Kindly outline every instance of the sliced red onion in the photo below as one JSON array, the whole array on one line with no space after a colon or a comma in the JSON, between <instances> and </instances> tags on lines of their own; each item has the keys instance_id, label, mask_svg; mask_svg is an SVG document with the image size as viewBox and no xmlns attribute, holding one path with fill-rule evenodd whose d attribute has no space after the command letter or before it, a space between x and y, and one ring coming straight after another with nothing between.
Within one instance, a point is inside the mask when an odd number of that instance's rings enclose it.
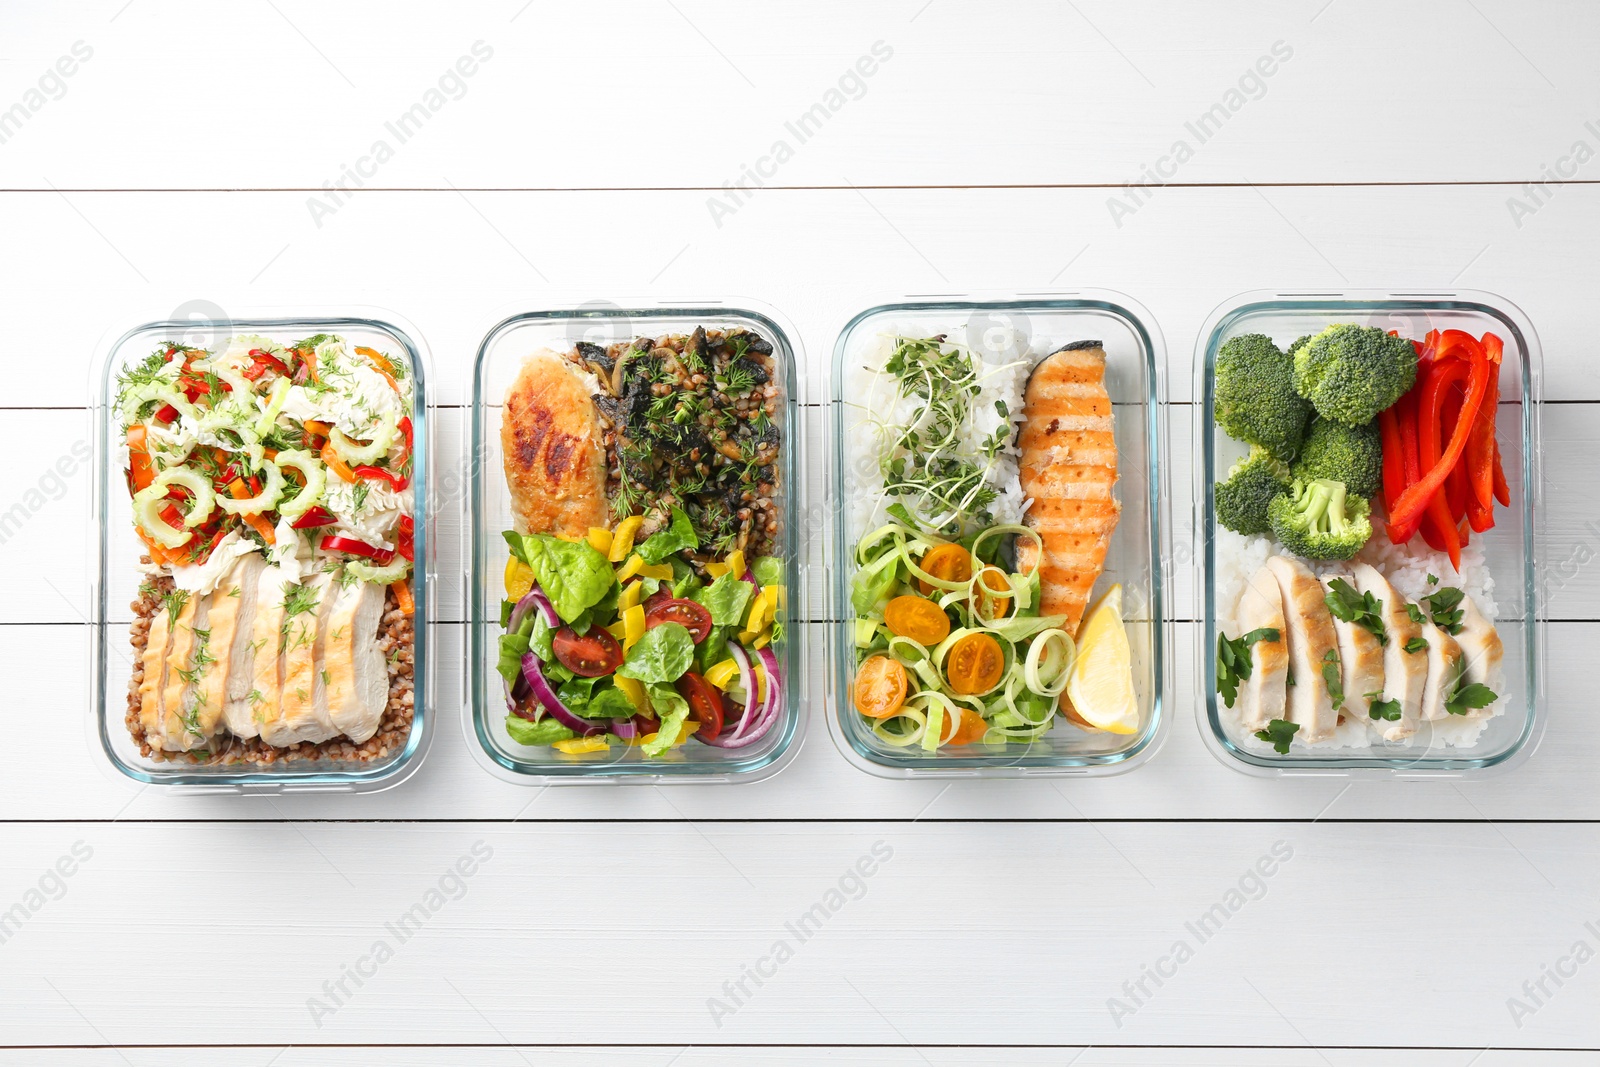
<instances>
[{"instance_id":1,"label":"sliced red onion","mask_svg":"<svg viewBox=\"0 0 1600 1067\"><path fill-rule=\"evenodd\" d=\"M549 599L535 581L528 592L515 605L508 620L506 629L508 633L514 633L530 611L537 607L548 625L559 626L559 619ZM514 711L518 701L526 697L530 689L524 678L519 677L515 684L505 683L504 689L508 707Z\"/></svg>"},{"instance_id":2,"label":"sliced red onion","mask_svg":"<svg viewBox=\"0 0 1600 1067\"><path fill-rule=\"evenodd\" d=\"M522 658L522 670L530 685L534 696L550 715L580 736L590 736L604 731L607 723L585 719L574 714L562 703L543 673L542 664L537 655L530 651Z\"/></svg>"},{"instance_id":3,"label":"sliced red onion","mask_svg":"<svg viewBox=\"0 0 1600 1067\"><path fill-rule=\"evenodd\" d=\"M639 736L638 727L632 718L626 719L613 720L610 724L611 731L618 737L625 740L631 740Z\"/></svg>"},{"instance_id":4,"label":"sliced red onion","mask_svg":"<svg viewBox=\"0 0 1600 1067\"><path fill-rule=\"evenodd\" d=\"M715 739L703 740L714 747L739 748L753 744L766 734L780 717L782 702L781 683L776 656L768 649L758 650L767 676L767 695L758 712L754 706L758 688L744 650L738 644L730 642L728 646L729 652L740 666L743 683L746 687L747 697L746 709L736 729Z\"/></svg>"}]
</instances>

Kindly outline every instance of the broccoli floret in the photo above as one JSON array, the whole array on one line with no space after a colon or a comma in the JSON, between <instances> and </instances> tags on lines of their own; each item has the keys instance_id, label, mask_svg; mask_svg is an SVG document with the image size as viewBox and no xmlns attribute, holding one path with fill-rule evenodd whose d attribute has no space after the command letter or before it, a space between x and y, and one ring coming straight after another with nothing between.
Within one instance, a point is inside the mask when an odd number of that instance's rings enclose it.
<instances>
[{"instance_id":1,"label":"broccoli floret","mask_svg":"<svg viewBox=\"0 0 1600 1067\"><path fill-rule=\"evenodd\" d=\"M1333 420L1318 418L1311 423L1298 458L1292 468L1293 478L1305 481L1325 479L1343 482L1351 493L1370 498L1378 493L1382 483L1382 448L1380 432L1375 422L1352 427Z\"/></svg>"},{"instance_id":2,"label":"broccoli floret","mask_svg":"<svg viewBox=\"0 0 1600 1067\"><path fill-rule=\"evenodd\" d=\"M1380 328L1335 323L1296 349L1292 361L1294 385L1299 394L1309 400L1320 416L1354 426L1365 425L1390 406L1414 384L1418 358L1411 341L1390 335Z\"/></svg>"},{"instance_id":3,"label":"broccoli floret","mask_svg":"<svg viewBox=\"0 0 1600 1067\"><path fill-rule=\"evenodd\" d=\"M1214 488L1215 513L1217 521L1230 530L1246 535L1266 533L1269 529L1268 506L1273 499L1287 492L1290 487L1289 467L1259 446L1253 446L1249 455L1232 466L1225 481L1217 483Z\"/></svg>"},{"instance_id":4,"label":"broccoli floret","mask_svg":"<svg viewBox=\"0 0 1600 1067\"><path fill-rule=\"evenodd\" d=\"M1232 437L1266 449L1279 459L1288 462L1297 455L1311 412L1310 404L1295 392L1292 363L1266 335L1252 334L1233 337L1222 345L1216 361L1214 388L1214 413L1217 424Z\"/></svg>"},{"instance_id":5,"label":"broccoli floret","mask_svg":"<svg viewBox=\"0 0 1600 1067\"><path fill-rule=\"evenodd\" d=\"M1325 478L1307 482L1296 479L1289 493L1272 499L1268 509L1273 536L1292 553L1310 559L1324 560L1347 559L1356 554L1371 536L1372 528L1369 519L1369 506L1365 498L1349 493L1343 483Z\"/></svg>"},{"instance_id":6,"label":"broccoli floret","mask_svg":"<svg viewBox=\"0 0 1600 1067\"><path fill-rule=\"evenodd\" d=\"M1302 335L1284 349L1285 353L1292 359L1296 351L1303 345L1314 337L1314 334Z\"/></svg>"}]
</instances>

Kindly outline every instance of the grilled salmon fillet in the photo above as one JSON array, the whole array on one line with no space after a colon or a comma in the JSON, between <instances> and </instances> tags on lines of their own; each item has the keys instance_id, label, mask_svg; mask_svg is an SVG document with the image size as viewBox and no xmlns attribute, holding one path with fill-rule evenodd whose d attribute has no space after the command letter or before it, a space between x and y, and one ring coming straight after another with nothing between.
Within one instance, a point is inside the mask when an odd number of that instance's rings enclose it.
<instances>
[{"instance_id":1,"label":"grilled salmon fillet","mask_svg":"<svg viewBox=\"0 0 1600 1067\"><path fill-rule=\"evenodd\" d=\"M511 496L514 524L519 531L570 537L583 537L589 528L609 526L606 492L606 449L598 414L586 384L566 360L550 350L539 350L529 357L505 397L501 431L504 469Z\"/></svg>"},{"instance_id":2,"label":"grilled salmon fillet","mask_svg":"<svg viewBox=\"0 0 1600 1067\"><path fill-rule=\"evenodd\" d=\"M1025 389L1025 419L1019 437L1019 481L1024 496L1033 499L1024 521L1040 534L1044 557L1041 563L1041 615L1066 615L1065 628L1074 636L1092 590L1102 570L1110 541L1120 516L1120 505L1113 495L1118 470L1111 401L1105 383L1106 354L1100 340L1069 343L1036 365ZM1018 563L1025 569L1034 566L1036 550L1031 542L1019 542Z\"/></svg>"}]
</instances>

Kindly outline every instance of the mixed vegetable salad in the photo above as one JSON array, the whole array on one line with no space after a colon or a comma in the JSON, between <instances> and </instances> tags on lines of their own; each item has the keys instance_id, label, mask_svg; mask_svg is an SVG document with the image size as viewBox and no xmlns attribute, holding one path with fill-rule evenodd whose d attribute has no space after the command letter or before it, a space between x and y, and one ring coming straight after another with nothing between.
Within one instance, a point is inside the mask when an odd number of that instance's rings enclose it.
<instances>
[{"instance_id":1,"label":"mixed vegetable salad","mask_svg":"<svg viewBox=\"0 0 1600 1067\"><path fill-rule=\"evenodd\" d=\"M405 362L329 334L318 334L285 346L257 335L231 337L217 353L168 341L118 378L116 400L125 434L126 468L136 527L154 565L169 567L179 588L207 593L237 556L256 550L280 567L338 569L353 579L391 586L407 615L415 610L406 578L415 556L410 486L413 464L412 385Z\"/></svg>"},{"instance_id":2,"label":"mixed vegetable salad","mask_svg":"<svg viewBox=\"0 0 1600 1067\"><path fill-rule=\"evenodd\" d=\"M855 709L872 721L873 734L895 748L916 745L931 753L944 746L1034 741L1051 730L1059 698L1066 691L1077 652L1063 616L1039 616L1040 580L1037 567L1024 574L1006 563L1001 552L1010 537L1040 539L1037 532L1023 525L997 525L957 542L920 531L900 504L889 509L896 520L865 535L856 548L857 571L852 586L857 669L852 694Z\"/></svg>"},{"instance_id":3,"label":"mixed vegetable salad","mask_svg":"<svg viewBox=\"0 0 1600 1067\"><path fill-rule=\"evenodd\" d=\"M645 756L657 758L690 740L729 750L756 744L781 719L783 679L772 644L782 639L786 601L783 562L772 555L747 560L739 550L704 565L704 580L686 560L701 547L693 524L685 511L673 506L668 525L635 545L643 517L624 517L613 530L593 527L584 541L505 531L510 553L506 570L498 669L504 679L509 710L506 725L510 739L521 745L548 746L569 755L607 751L613 744L638 745Z\"/></svg>"}]
</instances>

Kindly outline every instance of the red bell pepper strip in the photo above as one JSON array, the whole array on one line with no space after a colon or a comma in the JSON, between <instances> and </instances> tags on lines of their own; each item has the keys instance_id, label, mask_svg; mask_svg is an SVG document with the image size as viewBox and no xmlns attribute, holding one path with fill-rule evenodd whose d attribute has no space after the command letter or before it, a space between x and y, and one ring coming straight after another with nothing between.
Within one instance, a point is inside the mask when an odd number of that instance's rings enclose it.
<instances>
[{"instance_id":1,"label":"red bell pepper strip","mask_svg":"<svg viewBox=\"0 0 1600 1067\"><path fill-rule=\"evenodd\" d=\"M1510 506L1510 499L1509 486L1505 475L1497 440L1494 442L1493 477L1494 498L1503 506Z\"/></svg>"},{"instance_id":2,"label":"red bell pepper strip","mask_svg":"<svg viewBox=\"0 0 1600 1067\"><path fill-rule=\"evenodd\" d=\"M338 551L372 560L382 567L392 562L395 552L384 550L355 539L335 534L328 534L321 539L320 548L326 551Z\"/></svg>"},{"instance_id":3,"label":"red bell pepper strip","mask_svg":"<svg viewBox=\"0 0 1600 1067\"><path fill-rule=\"evenodd\" d=\"M1404 480L1402 491L1419 480L1421 472L1418 452L1416 414L1416 389L1405 393L1390 410L1394 412L1399 431L1401 463ZM1445 551L1445 543L1431 518L1425 515L1420 528L1424 541L1436 551ZM1410 536L1399 540L1393 518L1394 508L1401 494L1397 493L1394 499L1387 502L1389 514L1388 530L1392 543L1403 544Z\"/></svg>"},{"instance_id":4,"label":"red bell pepper strip","mask_svg":"<svg viewBox=\"0 0 1600 1067\"><path fill-rule=\"evenodd\" d=\"M379 467L363 465L353 468L352 472L356 477L387 482L395 492L401 492L409 486L409 478L395 475L392 471Z\"/></svg>"},{"instance_id":5,"label":"red bell pepper strip","mask_svg":"<svg viewBox=\"0 0 1600 1067\"><path fill-rule=\"evenodd\" d=\"M309 529L334 524L336 520L334 515L321 505L314 505L291 524L293 529Z\"/></svg>"},{"instance_id":6,"label":"red bell pepper strip","mask_svg":"<svg viewBox=\"0 0 1600 1067\"><path fill-rule=\"evenodd\" d=\"M173 422L178 418L179 414L178 410L171 404L166 404L155 412L154 417L156 421L167 423Z\"/></svg>"},{"instance_id":7,"label":"red bell pepper strip","mask_svg":"<svg viewBox=\"0 0 1600 1067\"><path fill-rule=\"evenodd\" d=\"M1444 491L1450 515L1457 522L1465 516L1468 490L1465 467L1464 462L1455 464L1447 478ZM1442 439L1447 441L1452 435L1458 421L1463 398L1459 385L1452 385L1444 397L1440 428Z\"/></svg>"},{"instance_id":8,"label":"red bell pepper strip","mask_svg":"<svg viewBox=\"0 0 1600 1067\"><path fill-rule=\"evenodd\" d=\"M1460 541L1456 519L1448 495L1448 483L1456 465L1441 462L1446 429L1444 417L1446 402L1457 385L1468 373L1467 363L1461 359L1436 357L1429 367L1418 400L1418 428L1419 458L1425 471L1444 468L1439 486L1426 502L1426 511L1434 525L1454 566L1459 570Z\"/></svg>"},{"instance_id":9,"label":"red bell pepper strip","mask_svg":"<svg viewBox=\"0 0 1600 1067\"><path fill-rule=\"evenodd\" d=\"M1382 452L1382 469L1385 509L1392 508L1406 485L1399 424L1395 410L1392 406L1378 414Z\"/></svg>"},{"instance_id":10,"label":"red bell pepper strip","mask_svg":"<svg viewBox=\"0 0 1600 1067\"><path fill-rule=\"evenodd\" d=\"M1473 495L1482 507L1492 509L1491 502L1493 495L1493 453L1499 392L1499 368L1503 355L1503 343L1497 335L1485 333L1482 338L1485 357L1494 365L1485 398L1469 434L1465 460L1465 473Z\"/></svg>"},{"instance_id":11,"label":"red bell pepper strip","mask_svg":"<svg viewBox=\"0 0 1600 1067\"><path fill-rule=\"evenodd\" d=\"M1467 435L1486 394L1490 375L1495 366L1486 358L1480 358L1472 362L1467 390L1456 432L1436 462L1431 463L1419 482L1411 486L1403 493L1391 518L1391 538L1398 532L1404 536L1397 543L1403 543L1420 525L1422 517L1448 477L1450 470L1460 459L1465 449ZM1437 412L1438 383L1446 379L1437 357L1424 382L1424 399L1419 402L1419 420L1430 410ZM1426 434L1419 434L1419 448L1426 448Z\"/></svg>"},{"instance_id":12,"label":"red bell pepper strip","mask_svg":"<svg viewBox=\"0 0 1600 1067\"><path fill-rule=\"evenodd\" d=\"M245 377L253 379L261 376L268 367L285 376L290 376L291 373L287 364L269 352L259 349L251 349L249 354L255 362L253 367L255 374L245 371Z\"/></svg>"}]
</instances>

